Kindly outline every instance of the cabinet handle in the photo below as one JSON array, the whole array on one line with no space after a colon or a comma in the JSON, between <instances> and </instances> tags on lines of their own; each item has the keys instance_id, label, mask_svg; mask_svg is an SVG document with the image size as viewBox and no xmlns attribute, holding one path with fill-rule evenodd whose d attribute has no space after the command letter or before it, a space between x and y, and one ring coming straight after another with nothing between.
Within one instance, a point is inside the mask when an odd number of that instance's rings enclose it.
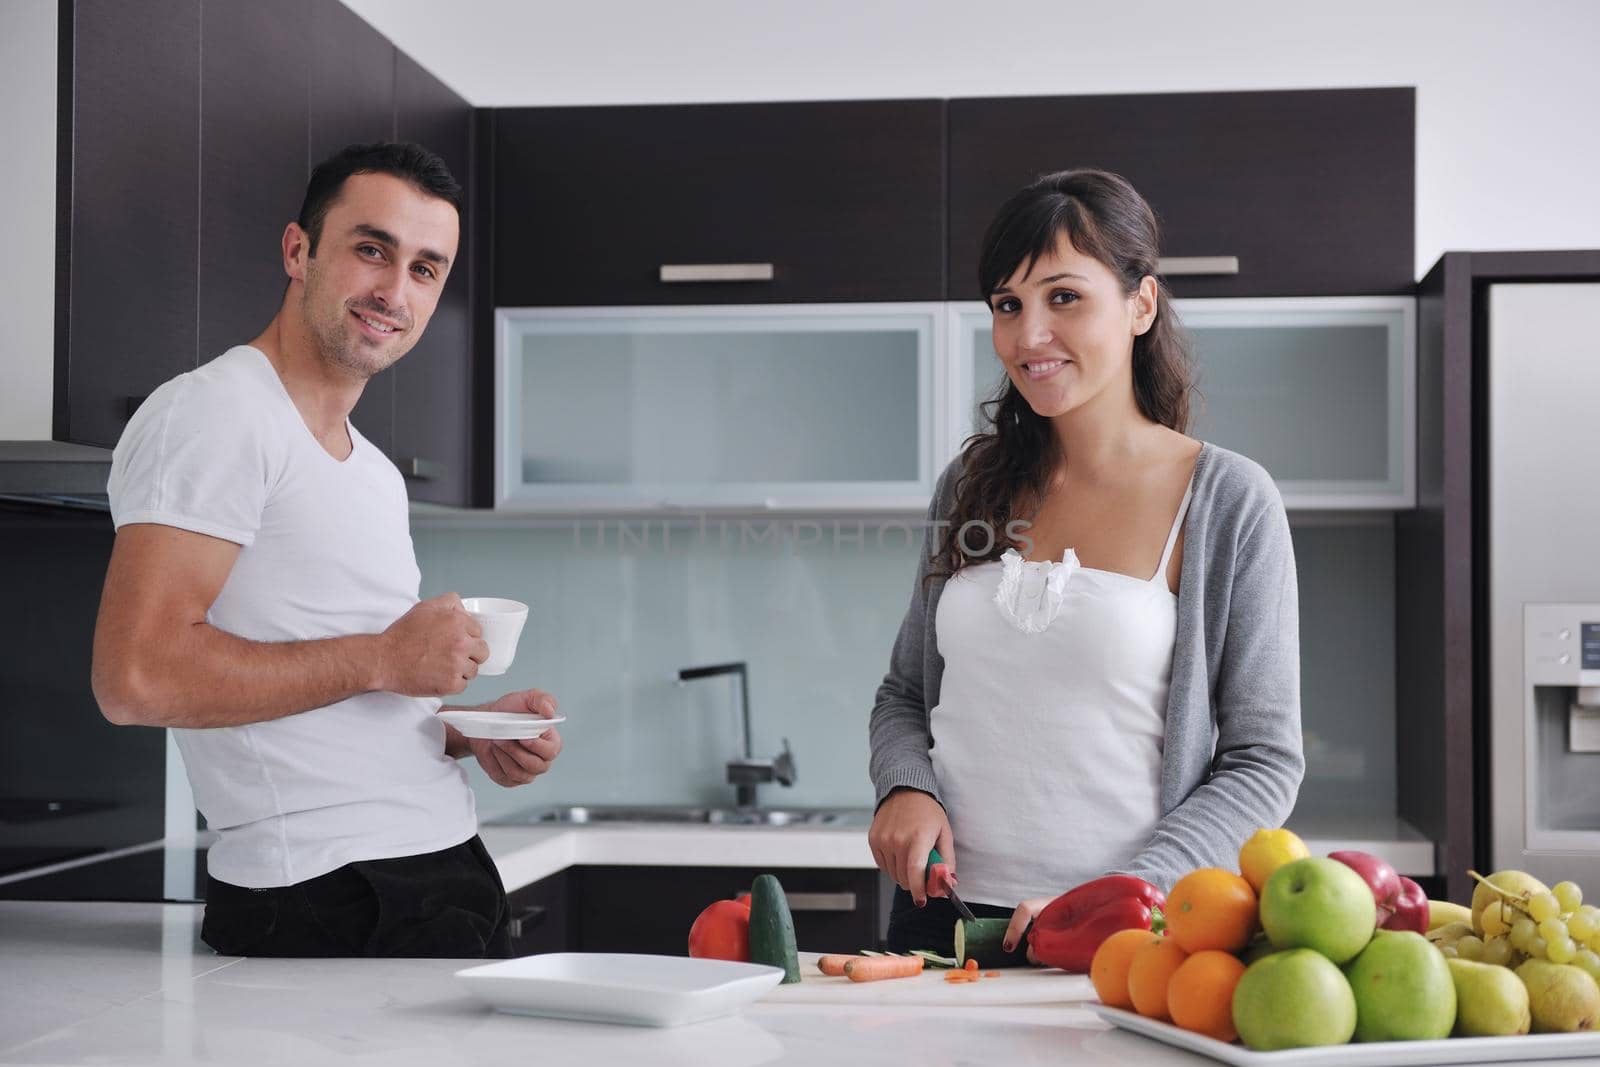
<instances>
[{"instance_id":1,"label":"cabinet handle","mask_svg":"<svg viewBox=\"0 0 1600 1067\"><path fill-rule=\"evenodd\" d=\"M788 893L787 900L791 911L802 912L850 912L857 909L857 895L852 892L834 892L832 893Z\"/></svg>"},{"instance_id":2,"label":"cabinet handle","mask_svg":"<svg viewBox=\"0 0 1600 1067\"><path fill-rule=\"evenodd\" d=\"M522 937L526 931L530 931L542 923L548 910L545 905L532 905L515 913L508 921L507 927L509 936L514 940Z\"/></svg>"},{"instance_id":3,"label":"cabinet handle","mask_svg":"<svg viewBox=\"0 0 1600 1067\"><path fill-rule=\"evenodd\" d=\"M734 263L730 264L666 264L659 267L659 280L664 283L751 282L768 282L774 279L774 266L770 263Z\"/></svg>"},{"instance_id":4,"label":"cabinet handle","mask_svg":"<svg viewBox=\"0 0 1600 1067\"><path fill-rule=\"evenodd\" d=\"M1237 275L1239 271L1239 259L1235 256L1202 256L1198 257L1161 257L1158 261L1158 272L1165 276L1190 275Z\"/></svg>"},{"instance_id":5,"label":"cabinet handle","mask_svg":"<svg viewBox=\"0 0 1600 1067\"><path fill-rule=\"evenodd\" d=\"M421 458L402 458L395 461L404 478L421 481L435 480L443 477L445 472L444 465L438 462Z\"/></svg>"}]
</instances>

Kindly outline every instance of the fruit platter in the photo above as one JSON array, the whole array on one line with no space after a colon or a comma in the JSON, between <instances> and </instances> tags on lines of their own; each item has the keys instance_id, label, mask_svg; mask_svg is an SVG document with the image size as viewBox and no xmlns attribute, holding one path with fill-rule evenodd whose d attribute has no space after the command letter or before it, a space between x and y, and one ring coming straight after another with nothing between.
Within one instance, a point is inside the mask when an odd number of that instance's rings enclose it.
<instances>
[{"instance_id":1,"label":"fruit platter","mask_svg":"<svg viewBox=\"0 0 1600 1067\"><path fill-rule=\"evenodd\" d=\"M1176 1047L1235 1064L1403 1065L1600 1057L1600 910L1584 902L1581 887L1568 880L1549 887L1522 871L1470 872L1477 883L1470 905L1432 900L1377 856L1349 850L1315 858L1291 831L1260 830L1242 847L1238 872L1206 867L1179 878L1163 902L1161 923L1113 932L1095 950L1088 972L1100 1001L1089 1005L1105 1022Z\"/></svg>"}]
</instances>

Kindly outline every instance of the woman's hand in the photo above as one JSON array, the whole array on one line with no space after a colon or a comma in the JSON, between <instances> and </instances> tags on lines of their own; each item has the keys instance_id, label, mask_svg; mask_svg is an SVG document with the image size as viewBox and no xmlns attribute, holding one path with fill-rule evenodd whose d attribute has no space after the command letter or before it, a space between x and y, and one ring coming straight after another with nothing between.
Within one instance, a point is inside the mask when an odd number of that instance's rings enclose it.
<instances>
[{"instance_id":1,"label":"woman's hand","mask_svg":"<svg viewBox=\"0 0 1600 1067\"><path fill-rule=\"evenodd\" d=\"M1055 897L1040 897L1022 901L1014 911L1004 936L1003 947L1006 952L1011 952L1022 939L1028 928L1041 911L1055 899ZM1030 946L1029 954L1030 962L1036 962L1033 958Z\"/></svg>"},{"instance_id":2,"label":"woman's hand","mask_svg":"<svg viewBox=\"0 0 1600 1067\"><path fill-rule=\"evenodd\" d=\"M868 840L877 866L909 892L918 908L926 904L925 872L930 851L937 848L953 874L957 865L950 825L943 806L928 793L905 787L892 791L879 808L869 831Z\"/></svg>"}]
</instances>

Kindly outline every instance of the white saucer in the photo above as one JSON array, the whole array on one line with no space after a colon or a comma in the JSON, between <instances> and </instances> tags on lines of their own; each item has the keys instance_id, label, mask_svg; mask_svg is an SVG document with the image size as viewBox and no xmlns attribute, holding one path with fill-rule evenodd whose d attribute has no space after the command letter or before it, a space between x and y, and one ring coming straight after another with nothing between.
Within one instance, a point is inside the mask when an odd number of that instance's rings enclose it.
<instances>
[{"instance_id":1,"label":"white saucer","mask_svg":"<svg viewBox=\"0 0 1600 1067\"><path fill-rule=\"evenodd\" d=\"M529 713L501 712L477 710L451 710L438 712L438 717L466 737L501 740L537 738L550 726L566 721L564 716L545 718Z\"/></svg>"}]
</instances>

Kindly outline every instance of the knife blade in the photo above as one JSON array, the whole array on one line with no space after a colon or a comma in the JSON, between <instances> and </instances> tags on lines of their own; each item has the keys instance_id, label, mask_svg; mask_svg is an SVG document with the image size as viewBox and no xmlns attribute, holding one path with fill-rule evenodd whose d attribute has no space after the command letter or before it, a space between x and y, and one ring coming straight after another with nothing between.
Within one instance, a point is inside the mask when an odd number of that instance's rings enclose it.
<instances>
[{"instance_id":1,"label":"knife blade","mask_svg":"<svg viewBox=\"0 0 1600 1067\"><path fill-rule=\"evenodd\" d=\"M976 917L969 907L961 900L955 889L949 866L935 848L929 851L925 874L926 889L930 896L940 895L932 892L936 881L941 885L947 898L962 918L968 921L975 921Z\"/></svg>"}]
</instances>

